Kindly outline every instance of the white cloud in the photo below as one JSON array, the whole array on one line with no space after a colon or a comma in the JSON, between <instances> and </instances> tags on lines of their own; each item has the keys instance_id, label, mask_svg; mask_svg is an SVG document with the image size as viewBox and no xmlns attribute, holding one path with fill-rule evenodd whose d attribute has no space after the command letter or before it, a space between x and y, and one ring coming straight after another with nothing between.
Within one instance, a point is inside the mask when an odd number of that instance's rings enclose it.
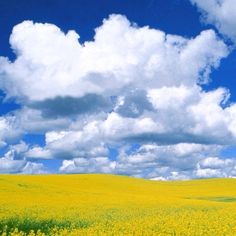
<instances>
[{"instance_id":1,"label":"white cloud","mask_svg":"<svg viewBox=\"0 0 236 236\"><path fill-rule=\"evenodd\" d=\"M43 159L51 159L53 158L50 151L39 146L34 146L36 147L33 147L25 152L24 156L27 158Z\"/></svg>"},{"instance_id":2,"label":"white cloud","mask_svg":"<svg viewBox=\"0 0 236 236\"><path fill-rule=\"evenodd\" d=\"M137 150L129 154L125 150L121 151L117 160L116 169L117 173L127 174L131 174L139 177L152 178L159 178L172 179L177 178L177 173L182 176L185 175L189 178L193 177L193 173L199 161L205 158L210 154L217 154L222 147L215 145L206 145L186 143L179 143L181 144L159 146L154 144L144 145Z\"/></svg>"},{"instance_id":3,"label":"white cloud","mask_svg":"<svg viewBox=\"0 0 236 236\"><path fill-rule=\"evenodd\" d=\"M22 174L44 174L49 173L46 170L45 166L41 163L27 162L23 169L21 171Z\"/></svg>"},{"instance_id":4,"label":"white cloud","mask_svg":"<svg viewBox=\"0 0 236 236\"><path fill-rule=\"evenodd\" d=\"M213 30L203 31L197 38L189 39L178 36L165 34L164 32L146 27L139 28L131 24L123 15L111 15L108 19L104 20L102 25L96 29L94 40L86 42L82 46L78 40L79 36L73 30L65 34L56 25L48 24L34 23L29 20L15 26L10 38L10 43L17 57L14 62L10 62L5 58L1 58L1 64L2 85L8 96L15 96L20 99L41 100L62 96L82 97L87 94L96 94L115 95L126 88L134 87L144 89L155 88L163 86L176 86L181 84L192 85L201 80L206 80L212 67L217 67L221 58L226 57L228 53L226 45L218 39Z\"/></svg>"},{"instance_id":5,"label":"white cloud","mask_svg":"<svg viewBox=\"0 0 236 236\"><path fill-rule=\"evenodd\" d=\"M200 168L209 169L207 168L217 169L221 168L225 165L227 165L231 163L231 160L227 159L226 160L222 160L216 157L209 157L205 159L200 162L199 161L199 166Z\"/></svg>"},{"instance_id":6,"label":"white cloud","mask_svg":"<svg viewBox=\"0 0 236 236\"><path fill-rule=\"evenodd\" d=\"M151 171L158 162L159 167L168 167L172 165L175 171L183 166L186 169L192 168L200 159L217 150L219 145L235 143L235 130L233 125L236 118L234 113L235 105L223 109L220 104L223 103L228 96L228 91L221 89L209 92L204 92L197 88L182 87L171 87L158 90L151 90L148 98L154 106L154 110L145 112L139 117L124 117L114 112L110 113L106 116L93 116L85 122L79 119L73 123L68 130L52 131L46 133L46 146L39 151L43 153L49 158L73 159L78 157L89 158L103 156L108 156L108 148L116 145L120 146L131 143L149 144L142 147L137 155L124 155L121 162L118 162L115 171L120 172L143 176L145 171ZM210 153L209 149L213 149ZM147 153L144 155L140 153Z\"/></svg>"},{"instance_id":7,"label":"white cloud","mask_svg":"<svg viewBox=\"0 0 236 236\"><path fill-rule=\"evenodd\" d=\"M219 39L213 30L204 31L194 38L189 39L179 36L166 34L159 30L132 24L122 15L112 15L95 30L94 40L82 44L78 41L79 37L75 31L63 32L55 25L36 23L26 21L15 26L11 35L10 43L16 55L16 60L12 62L2 56L0 60L0 87L7 93L7 97L16 97L22 108L5 116L0 118L0 145L9 146L6 155L13 157L1 159L5 166L2 172L39 173L45 171L43 165L31 160L56 158L63 160L60 172L69 173L97 172L127 174L142 177L158 179L178 179L211 176L222 170L207 166L209 156L217 156L221 145L236 143L236 105L232 104L223 108L222 104L226 105L230 94L227 89L221 88L207 92L203 90L200 84L208 82L211 70L218 67L221 59L227 57L229 50L223 41ZM22 143L18 145L8 145L19 140L21 134L30 134L39 133L45 135L45 146L32 146ZM110 147L120 148L118 157L114 160L108 159ZM138 143L142 146L138 150L128 153L126 148ZM233 175L233 171L227 171L226 176Z\"/></svg>"},{"instance_id":8,"label":"white cloud","mask_svg":"<svg viewBox=\"0 0 236 236\"><path fill-rule=\"evenodd\" d=\"M107 157L86 158L81 157L82 158L76 158L72 160L64 160L59 170L62 173L113 173L114 171L115 166L115 162L110 161Z\"/></svg>"},{"instance_id":9,"label":"white cloud","mask_svg":"<svg viewBox=\"0 0 236 236\"><path fill-rule=\"evenodd\" d=\"M76 146L81 148L84 147L98 146L102 143L109 144L116 142L130 142L143 143L172 144L184 142L187 143L213 144L230 144L236 142L235 130L234 125L236 119L235 104L222 109L221 105L228 97L228 91L224 89L219 89L208 92L204 92L198 88L181 87L171 87L152 90L148 94L148 98L153 106L153 110L149 111L144 111L143 114L137 117L125 117L115 112L111 112L104 116L93 116L85 121L79 119L73 123L68 130L55 131L46 133L46 145L54 148L66 146L71 150Z\"/></svg>"},{"instance_id":10,"label":"white cloud","mask_svg":"<svg viewBox=\"0 0 236 236\"><path fill-rule=\"evenodd\" d=\"M63 118L54 118L52 119L45 117L42 116L42 112L40 110L32 109L26 107L15 112L15 124L16 124L25 132L44 133L53 128L55 130L62 129L68 127L69 124L70 126L70 120L62 117Z\"/></svg>"},{"instance_id":11,"label":"white cloud","mask_svg":"<svg viewBox=\"0 0 236 236\"><path fill-rule=\"evenodd\" d=\"M22 133L20 129L18 129L15 123L15 117L13 116L8 116L4 117L0 117L0 148L5 146L9 143L13 143L17 141L20 137Z\"/></svg>"},{"instance_id":12,"label":"white cloud","mask_svg":"<svg viewBox=\"0 0 236 236\"><path fill-rule=\"evenodd\" d=\"M42 163L36 163L27 161L22 155L22 153L26 152L28 148L28 146L24 143L22 142L19 144L11 146L4 156L0 158L0 173L8 173L27 174L35 174L46 173L46 169Z\"/></svg>"},{"instance_id":13,"label":"white cloud","mask_svg":"<svg viewBox=\"0 0 236 236\"><path fill-rule=\"evenodd\" d=\"M148 97L150 101L153 105L155 109L159 110L160 109L164 110L177 109L186 105L189 104L196 102L199 98L200 89L198 86L194 87L187 87L182 85L178 87L166 87L166 86L156 89L150 89L148 92Z\"/></svg>"},{"instance_id":14,"label":"white cloud","mask_svg":"<svg viewBox=\"0 0 236 236\"><path fill-rule=\"evenodd\" d=\"M26 161L24 160L15 160L11 158L8 157L8 152L5 157L0 158L0 173L18 173L23 169L26 164Z\"/></svg>"},{"instance_id":15,"label":"white cloud","mask_svg":"<svg viewBox=\"0 0 236 236\"><path fill-rule=\"evenodd\" d=\"M78 157L71 160L64 160L60 168L60 173L112 173L130 175L147 178L154 180L179 180L195 178L229 177L236 176L236 160L233 158L226 159L218 157L212 157L209 155L218 155L222 147L215 145L209 145L193 144L182 143L174 145L160 146L154 144L144 145L138 148L136 151L128 151L131 147L121 148L118 156L114 161L106 157L96 157L90 158L82 157Z\"/></svg>"},{"instance_id":16,"label":"white cloud","mask_svg":"<svg viewBox=\"0 0 236 236\"><path fill-rule=\"evenodd\" d=\"M236 23L236 7L235 0L190 0L192 3L197 5L202 12L203 14L203 19L208 23L214 24L217 28L222 34L226 35L236 42L236 31L235 27Z\"/></svg>"},{"instance_id":17,"label":"white cloud","mask_svg":"<svg viewBox=\"0 0 236 236\"><path fill-rule=\"evenodd\" d=\"M234 158L226 158L212 157L208 157L208 158L201 160L197 165L197 167L195 173L196 177L200 178L204 178L225 177L235 177L236 175L236 159Z\"/></svg>"},{"instance_id":18,"label":"white cloud","mask_svg":"<svg viewBox=\"0 0 236 236\"><path fill-rule=\"evenodd\" d=\"M212 169L208 168L206 169L198 169L196 172L196 176L199 178L217 178L221 177L223 178L228 176L223 172L221 172L221 171L217 169Z\"/></svg>"}]
</instances>

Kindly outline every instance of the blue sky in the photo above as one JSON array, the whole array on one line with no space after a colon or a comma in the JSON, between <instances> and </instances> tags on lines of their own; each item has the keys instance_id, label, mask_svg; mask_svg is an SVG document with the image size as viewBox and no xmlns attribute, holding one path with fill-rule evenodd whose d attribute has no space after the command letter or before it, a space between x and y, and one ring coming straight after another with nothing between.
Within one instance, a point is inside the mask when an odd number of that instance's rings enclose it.
<instances>
[{"instance_id":1,"label":"blue sky","mask_svg":"<svg viewBox=\"0 0 236 236\"><path fill-rule=\"evenodd\" d=\"M107 1L27 1L10 0L0 2L0 147L0 173L21 173L26 174L49 173L107 173L122 174L153 179L180 179L214 177L232 177L236 175L236 91L235 85L236 59L235 45L236 41L236 10L232 0L215 1L191 0Z\"/></svg>"}]
</instances>

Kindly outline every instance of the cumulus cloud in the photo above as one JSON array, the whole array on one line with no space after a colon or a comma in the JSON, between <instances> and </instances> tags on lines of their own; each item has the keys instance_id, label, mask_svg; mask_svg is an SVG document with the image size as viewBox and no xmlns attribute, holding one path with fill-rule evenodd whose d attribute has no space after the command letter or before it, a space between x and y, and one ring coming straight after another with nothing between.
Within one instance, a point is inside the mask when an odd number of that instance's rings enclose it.
<instances>
[{"instance_id":1,"label":"cumulus cloud","mask_svg":"<svg viewBox=\"0 0 236 236\"><path fill-rule=\"evenodd\" d=\"M203 14L203 20L207 22L207 23L214 24L219 31L230 38L235 42L236 42L236 31L235 27L236 23L236 8L235 1L233 0L189 0L194 4L200 9Z\"/></svg>"},{"instance_id":2,"label":"cumulus cloud","mask_svg":"<svg viewBox=\"0 0 236 236\"><path fill-rule=\"evenodd\" d=\"M54 157L50 154L52 153L48 150L39 146L35 146L29 149L26 150L28 151L24 153L24 155L26 158L35 159L51 159Z\"/></svg>"},{"instance_id":3,"label":"cumulus cloud","mask_svg":"<svg viewBox=\"0 0 236 236\"><path fill-rule=\"evenodd\" d=\"M91 120L87 120L81 124L81 119L75 121L69 130L48 132L46 134L46 143L49 148L60 149L65 146L68 150L74 150L76 145L79 149L87 148L91 149L91 144L95 147L100 145L101 143L110 144L117 142L144 143L150 143L154 142L160 145L164 145L182 143L217 144L221 145L235 143L236 140L234 123L236 118L235 113L235 105L224 108L222 108L221 103L224 103L228 96L228 92L223 89L215 90L207 93L197 89L169 87L158 89L151 91L148 98L153 105L153 110L145 112L138 117L128 117L120 115L116 112L112 112L104 116L92 116ZM178 90L180 90L181 95L178 98ZM186 89L186 94L181 91ZM162 94L164 89L165 95Z\"/></svg>"},{"instance_id":4,"label":"cumulus cloud","mask_svg":"<svg viewBox=\"0 0 236 236\"><path fill-rule=\"evenodd\" d=\"M26 165L26 161L24 160L15 160L9 157L8 156L8 152L5 157L0 158L0 173L17 173L21 172L21 171L24 167Z\"/></svg>"},{"instance_id":5,"label":"cumulus cloud","mask_svg":"<svg viewBox=\"0 0 236 236\"><path fill-rule=\"evenodd\" d=\"M34 109L27 107L23 107L23 108L14 112L14 114L7 116L14 120L14 124L16 128L17 129L21 131L21 133L39 133L43 134L48 131L53 129L54 130L59 130L64 129L70 125L71 124L71 120L62 116L54 117L45 117L42 110Z\"/></svg>"},{"instance_id":6,"label":"cumulus cloud","mask_svg":"<svg viewBox=\"0 0 236 236\"><path fill-rule=\"evenodd\" d=\"M215 169L204 164L210 156L217 156L219 150L224 145L234 144L236 140L236 104L227 105L231 93L223 87L210 91L204 91L201 85L208 82L211 71L219 66L221 59L227 57L229 51L226 44L211 30L204 31L194 38L171 35L157 29L152 29L147 26L143 27L130 23L125 16L112 15L96 29L93 40L80 43L79 36L75 31L63 32L56 26L52 24L33 23L32 21L24 21L14 27L10 39L10 44L17 58L13 61L4 57L0 57L0 88L4 90L7 98L13 97L21 105L20 109L0 118L0 145L8 147L6 154L1 160L7 166L3 172L39 173L44 169L43 165L35 161L42 159L63 159L59 172L68 173L99 172L125 174L154 179L176 179L201 177L207 172L211 177ZM45 135L45 146L21 144L17 147L14 143L20 140L21 135L39 133ZM119 154L112 161L109 157L109 148L119 148ZM138 150L131 150L132 144L140 144ZM233 171L227 171L227 175L233 175ZM12 158L4 157L11 154Z\"/></svg>"},{"instance_id":7,"label":"cumulus cloud","mask_svg":"<svg viewBox=\"0 0 236 236\"><path fill-rule=\"evenodd\" d=\"M27 162L23 169L21 171L22 174L46 174L48 173L45 167L42 163L28 162Z\"/></svg>"},{"instance_id":8,"label":"cumulus cloud","mask_svg":"<svg viewBox=\"0 0 236 236\"><path fill-rule=\"evenodd\" d=\"M107 157L85 158L81 157L82 158L76 158L72 160L64 160L59 170L62 173L114 173L115 167L115 163L114 161L110 161Z\"/></svg>"},{"instance_id":9,"label":"cumulus cloud","mask_svg":"<svg viewBox=\"0 0 236 236\"><path fill-rule=\"evenodd\" d=\"M212 30L204 31L198 36L192 39L187 39L180 36L168 35L161 31L147 27L139 28L129 22L123 15L111 15L108 19L104 20L102 26L97 28L93 41L87 41L83 45L78 42L79 36L75 31L63 32L55 25L49 24L34 23L30 21L26 21L15 26L10 37L10 43L16 55L16 60L12 62L2 57L0 61L0 72L2 79L2 85L8 96L35 101L53 98L60 96L82 97L88 94L95 94L116 95L121 90L132 88L146 89L155 87L184 84L192 85L198 81L203 82L207 80L211 68L218 66L221 58L225 57L228 53L226 45L220 41Z\"/></svg>"},{"instance_id":10,"label":"cumulus cloud","mask_svg":"<svg viewBox=\"0 0 236 236\"><path fill-rule=\"evenodd\" d=\"M22 142L18 144L11 146L4 156L0 158L0 173L6 173L27 174L38 174L47 173L46 169L42 163L36 163L25 160L24 153L28 150L28 146L24 143Z\"/></svg>"},{"instance_id":11,"label":"cumulus cloud","mask_svg":"<svg viewBox=\"0 0 236 236\"><path fill-rule=\"evenodd\" d=\"M198 162L206 157L211 153L217 154L220 149L220 147L216 145L205 145L189 143L180 143L178 144L161 146L153 144L148 144L142 145L139 149L135 151L130 154L124 151L124 150L120 152L116 166L118 173L127 173L131 170L133 175L140 177L153 178L158 178L171 179L174 172L175 174L175 179L177 179L177 173L181 174L181 176L187 174L191 178L193 174L192 173L196 166Z\"/></svg>"},{"instance_id":12,"label":"cumulus cloud","mask_svg":"<svg viewBox=\"0 0 236 236\"><path fill-rule=\"evenodd\" d=\"M0 117L0 148L5 146L8 144L17 142L20 137L21 137L22 133L20 127L19 129L15 123L15 117L13 116L7 116L5 117Z\"/></svg>"},{"instance_id":13,"label":"cumulus cloud","mask_svg":"<svg viewBox=\"0 0 236 236\"><path fill-rule=\"evenodd\" d=\"M222 159L221 159L217 157L209 157L205 159L204 159L197 164L197 167L195 173L197 178L205 178L224 177L236 177L236 159L234 158L228 159L230 158Z\"/></svg>"},{"instance_id":14,"label":"cumulus cloud","mask_svg":"<svg viewBox=\"0 0 236 236\"><path fill-rule=\"evenodd\" d=\"M71 160L64 160L60 168L60 173L112 173L130 175L147 178L154 180L178 180L196 178L230 177L236 177L236 160L233 158L210 157L210 155L217 155L222 148L221 146L213 145L190 144L186 143L180 143L180 144L161 146L153 144L143 145L136 150L130 153L126 151L130 148L122 148L116 160L111 160L106 157L87 158L81 157L75 158Z\"/></svg>"}]
</instances>

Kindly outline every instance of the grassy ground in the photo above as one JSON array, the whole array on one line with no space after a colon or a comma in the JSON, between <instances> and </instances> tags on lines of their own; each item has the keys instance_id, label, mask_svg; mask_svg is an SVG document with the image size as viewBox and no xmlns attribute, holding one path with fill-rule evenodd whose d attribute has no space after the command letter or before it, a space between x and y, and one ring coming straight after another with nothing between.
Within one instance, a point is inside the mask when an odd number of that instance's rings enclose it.
<instances>
[{"instance_id":1,"label":"grassy ground","mask_svg":"<svg viewBox=\"0 0 236 236\"><path fill-rule=\"evenodd\" d=\"M115 235L188 235L236 235L236 179L215 179L184 181L174 181L170 182L152 181L119 176L91 174L89 175L46 175L42 176L0 175L0 235Z\"/></svg>"}]
</instances>

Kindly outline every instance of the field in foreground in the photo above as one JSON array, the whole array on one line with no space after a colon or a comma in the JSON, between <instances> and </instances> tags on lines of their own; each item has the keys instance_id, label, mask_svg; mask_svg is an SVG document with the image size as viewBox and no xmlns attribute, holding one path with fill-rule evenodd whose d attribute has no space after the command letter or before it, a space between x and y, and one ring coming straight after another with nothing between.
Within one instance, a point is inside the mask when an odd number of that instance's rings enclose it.
<instances>
[{"instance_id":1,"label":"field in foreground","mask_svg":"<svg viewBox=\"0 0 236 236\"><path fill-rule=\"evenodd\" d=\"M149 236L154 235L212 235L236 235L236 179L216 179L164 182L109 175L90 174L88 175L55 175L33 176L20 176L0 175L0 235L82 235L89 235L93 236L100 235L145 235Z\"/></svg>"}]
</instances>

